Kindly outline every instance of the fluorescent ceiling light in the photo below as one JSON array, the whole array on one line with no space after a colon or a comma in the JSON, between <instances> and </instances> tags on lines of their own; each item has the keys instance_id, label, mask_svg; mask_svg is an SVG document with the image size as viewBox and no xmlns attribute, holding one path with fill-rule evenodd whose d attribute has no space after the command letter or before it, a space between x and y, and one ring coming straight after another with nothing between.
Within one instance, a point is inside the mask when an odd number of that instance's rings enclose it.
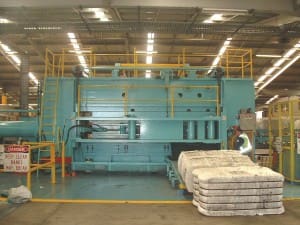
<instances>
[{"instance_id":1,"label":"fluorescent ceiling light","mask_svg":"<svg viewBox=\"0 0 300 225\"><path fill-rule=\"evenodd\" d=\"M214 14L209 18L203 21L203 23L214 23L216 21L223 21L224 19L222 14L217 14L219 13L215 14Z\"/></svg>"},{"instance_id":2,"label":"fluorescent ceiling light","mask_svg":"<svg viewBox=\"0 0 300 225\"><path fill-rule=\"evenodd\" d=\"M0 45L2 48L6 53L11 51L11 49L6 45L1 43Z\"/></svg>"},{"instance_id":3,"label":"fluorescent ceiling light","mask_svg":"<svg viewBox=\"0 0 300 225\"><path fill-rule=\"evenodd\" d=\"M295 48L290 49L288 52L285 53L283 57L286 58L288 58L295 53L297 49Z\"/></svg>"},{"instance_id":4,"label":"fluorescent ceiling light","mask_svg":"<svg viewBox=\"0 0 300 225\"><path fill-rule=\"evenodd\" d=\"M255 87L259 86L258 85L262 83L263 82L256 81L254 84Z\"/></svg>"},{"instance_id":5,"label":"fluorescent ceiling light","mask_svg":"<svg viewBox=\"0 0 300 225\"><path fill-rule=\"evenodd\" d=\"M71 32L67 33L67 34L69 38L70 39L75 39L76 37L74 33L69 33Z\"/></svg>"},{"instance_id":6,"label":"fluorescent ceiling light","mask_svg":"<svg viewBox=\"0 0 300 225\"><path fill-rule=\"evenodd\" d=\"M220 14L237 15L244 15L248 14L248 10L240 9L229 9L213 8L202 8L202 13L209 13Z\"/></svg>"},{"instance_id":7,"label":"fluorescent ceiling light","mask_svg":"<svg viewBox=\"0 0 300 225\"><path fill-rule=\"evenodd\" d=\"M86 11L93 12L94 12L94 16L100 20L102 22L106 22L111 20L111 16L109 15L107 10L103 8L87 8Z\"/></svg>"},{"instance_id":8,"label":"fluorescent ceiling light","mask_svg":"<svg viewBox=\"0 0 300 225\"><path fill-rule=\"evenodd\" d=\"M77 43L77 40L74 38L70 38L70 42L73 44Z\"/></svg>"},{"instance_id":9,"label":"fluorescent ceiling light","mask_svg":"<svg viewBox=\"0 0 300 225\"><path fill-rule=\"evenodd\" d=\"M154 39L155 34L151 32L147 34L148 39Z\"/></svg>"},{"instance_id":10,"label":"fluorescent ceiling light","mask_svg":"<svg viewBox=\"0 0 300 225\"><path fill-rule=\"evenodd\" d=\"M267 75L272 75L273 72L282 65L285 61L289 61L285 66L275 74L264 84L257 90L257 94L258 93L266 86L271 82L285 70L296 61L298 57L297 56L295 57L290 61L290 57L298 50L297 47L300 42L298 42L298 43L294 45L294 47L285 52L286 53L282 56L276 55L257 55L255 56L262 57L267 57L280 58L274 64L273 62L273 67L269 68L265 73L265 75L261 76L258 80L259 83L254 83L258 85L254 85L257 86L259 85L257 84L261 84L265 79Z\"/></svg>"},{"instance_id":11,"label":"fluorescent ceiling light","mask_svg":"<svg viewBox=\"0 0 300 225\"><path fill-rule=\"evenodd\" d=\"M148 39L147 42L149 44L153 44L154 42L154 40L152 39Z\"/></svg>"},{"instance_id":12,"label":"fluorescent ceiling light","mask_svg":"<svg viewBox=\"0 0 300 225\"><path fill-rule=\"evenodd\" d=\"M136 51L136 53L141 54L156 54L159 52L155 51Z\"/></svg>"},{"instance_id":13,"label":"fluorescent ceiling light","mask_svg":"<svg viewBox=\"0 0 300 225\"><path fill-rule=\"evenodd\" d=\"M217 56L214 60L209 70L208 69L208 74L212 71L213 67L215 67L219 62L222 56L225 52L228 46L229 46L232 39L230 36L229 38L228 38L224 41L223 45L220 49Z\"/></svg>"},{"instance_id":14,"label":"fluorescent ceiling light","mask_svg":"<svg viewBox=\"0 0 300 225\"><path fill-rule=\"evenodd\" d=\"M220 60L220 57L218 55L214 60L212 64L214 66L216 66Z\"/></svg>"},{"instance_id":15,"label":"fluorescent ceiling light","mask_svg":"<svg viewBox=\"0 0 300 225\"><path fill-rule=\"evenodd\" d=\"M76 54L81 66L84 68L82 76L88 77L89 72L90 72L88 68L88 64L86 62L84 55L81 54L87 51L83 50L81 50L77 40L75 34L70 32L71 33L67 33L67 34L72 45L74 50L70 50L69 52L75 52L75 54ZM89 52L91 52L90 50Z\"/></svg>"},{"instance_id":16,"label":"fluorescent ceiling light","mask_svg":"<svg viewBox=\"0 0 300 225\"><path fill-rule=\"evenodd\" d=\"M272 67L268 69L265 73L267 75L269 75L273 73L276 68L277 67Z\"/></svg>"},{"instance_id":17,"label":"fluorescent ceiling light","mask_svg":"<svg viewBox=\"0 0 300 225\"><path fill-rule=\"evenodd\" d=\"M227 46L224 45L224 47L223 45L219 51L219 55L223 55L226 50Z\"/></svg>"},{"instance_id":18,"label":"fluorescent ceiling light","mask_svg":"<svg viewBox=\"0 0 300 225\"><path fill-rule=\"evenodd\" d=\"M152 56L150 55L149 54L146 58L146 64L152 64Z\"/></svg>"},{"instance_id":19,"label":"fluorescent ceiling light","mask_svg":"<svg viewBox=\"0 0 300 225\"><path fill-rule=\"evenodd\" d=\"M145 51L137 51L137 53L145 53L147 54L146 59L146 64L152 64L152 53L158 53L155 51L153 51L154 47L154 41L155 33L151 32L147 33L147 49L146 53ZM145 75L148 79L148 77L151 77L151 70L150 72L148 71L147 73L147 70Z\"/></svg>"},{"instance_id":20,"label":"fluorescent ceiling light","mask_svg":"<svg viewBox=\"0 0 300 225\"><path fill-rule=\"evenodd\" d=\"M151 70L146 70L145 77L147 78L151 78Z\"/></svg>"},{"instance_id":21,"label":"fluorescent ceiling light","mask_svg":"<svg viewBox=\"0 0 300 225\"><path fill-rule=\"evenodd\" d=\"M4 24L11 23L13 22L5 18L0 18L0 24Z\"/></svg>"},{"instance_id":22,"label":"fluorescent ceiling light","mask_svg":"<svg viewBox=\"0 0 300 225\"><path fill-rule=\"evenodd\" d=\"M213 14L210 18L210 20L215 21L220 21L224 20L223 15L224 14Z\"/></svg>"},{"instance_id":23,"label":"fluorescent ceiling light","mask_svg":"<svg viewBox=\"0 0 300 225\"><path fill-rule=\"evenodd\" d=\"M258 80L258 82L262 82L263 81L268 77L270 76L268 75L265 75L261 76Z\"/></svg>"},{"instance_id":24,"label":"fluorescent ceiling light","mask_svg":"<svg viewBox=\"0 0 300 225\"><path fill-rule=\"evenodd\" d=\"M256 94L257 94L264 88L269 84L275 79L288 68L295 62L300 58L300 55L298 55L295 57L289 62L281 69L275 74L265 83L257 90Z\"/></svg>"},{"instance_id":25,"label":"fluorescent ceiling light","mask_svg":"<svg viewBox=\"0 0 300 225\"><path fill-rule=\"evenodd\" d=\"M79 44L75 43L72 43L73 48L76 50L80 49L80 48Z\"/></svg>"},{"instance_id":26,"label":"fluorescent ceiling light","mask_svg":"<svg viewBox=\"0 0 300 225\"><path fill-rule=\"evenodd\" d=\"M286 58L282 58L280 59L276 62L274 64L275 67L278 67L282 65L285 60L286 62Z\"/></svg>"},{"instance_id":27,"label":"fluorescent ceiling light","mask_svg":"<svg viewBox=\"0 0 300 225\"><path fill-rule=\"evenodd\" d=\"M18 65L22 64L21 63L21 61L19 57L15 55L10 55L10 56L14 62Z\"/></svg>"},{"instance_id":28,"label":"fluorescent ceiling light","mask_svg":"<svg viewBox=\"0 0 300 225\"><path fill-rule=\"evenodd\" d=\"M35 75L31 72L29 72L28 75L33 82L37 85L38 85L38 81Z\"/></svg>"},{"instance_id":29,"label":"fluorescent ceiling light","mask_svg":"<svg viewBox=\"0 0 300 225\"><path fill-rule=\"evenodd\" d=\"M86 53L91 53L91 50L78 50L80 51L76 50L68 50L68 52L73 53L79 54Z\"/></svg>"},{"instance_id":30,"label":"fluorescent ceiling light","mask_svg":"<svg viewBox=\"0 0 300 225\"><path fill-rule=\"evenodd\" d=\"M210 23L214 23L212 20L208 19L207 19L203 21L203 23L210 24Z\"/></svg>"},{"instance_id":31,"label":"fluorescent ceiling light","mask_svg":"<svg viewBox=\"0 0 300 225\"><path fill-rule=\"evenodd\" d=\"M153 52L153 45L151 44L152 45L147 45L147 52Z\"/></svg>"},{"instance_id":32,"label":"fluorescent ceiling light","mask_svg":"<svg viewBox=\"0 0 300 225\"><path fill-rule=\"evenodd\" d=\"M281 55L273 54L256 54L256 57L271 58L281 58L282 56Z\"/></svg>"},{"instance_id":33,"label":"fluorescent ceiling light","mask_svg":"<svg viewBox=\"0 0 300 225\"><path fill-rule=\"evenodd\" d=\"M298 43L293 46L296 48L300 48L300 43Z\"/></svg>"},{"instance_id":34,"label":"fluorescent ceiling light","mask_svg":"<svg viewBox=\"0 0 300 225\"><path fill-rule=\"evenodd\" d=\"M265 104L269 104L279 97L279 95L276 95L274 96L268 100Z\"/></svg>"}]
</instances>

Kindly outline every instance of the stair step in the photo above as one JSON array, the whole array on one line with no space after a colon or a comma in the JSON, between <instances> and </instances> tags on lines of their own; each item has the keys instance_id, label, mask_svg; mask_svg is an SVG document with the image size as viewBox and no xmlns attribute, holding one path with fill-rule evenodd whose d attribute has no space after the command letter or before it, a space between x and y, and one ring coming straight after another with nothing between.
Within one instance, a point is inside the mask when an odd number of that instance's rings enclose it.
<instances>
[{"instance_id":1,"label":"stair step","mask_svg":"<svg viewBox=\"0 0 300 225\"><path fill-rule=\"evenodd\" d=\"M54 116L52 114L50 115L51 114L47 115L44 114L43 117L43 119L48 118L54 118Z\"/></svg>"}]
</instances>

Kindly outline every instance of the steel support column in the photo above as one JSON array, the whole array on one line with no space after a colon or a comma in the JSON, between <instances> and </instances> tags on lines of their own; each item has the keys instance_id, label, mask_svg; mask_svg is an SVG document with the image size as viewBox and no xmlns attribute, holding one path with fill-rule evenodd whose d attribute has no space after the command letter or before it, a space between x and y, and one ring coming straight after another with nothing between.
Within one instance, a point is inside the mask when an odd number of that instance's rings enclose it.
<instances>
[{"instance_id":1,"label":"steel support column","mask_svg":"<svg viewBox=\"0 0 300 225\"><path fill-rule=\"evenodd\" d=\"M28 110L28 103L29 85L29 79L28 75L29 71L29 56L26 54L22 54L24 55L21 55L20 75L20 109ZM27 112L23 112L22 111L21 116L25 117L29 116Z\"/></svg>"}]
</instances>

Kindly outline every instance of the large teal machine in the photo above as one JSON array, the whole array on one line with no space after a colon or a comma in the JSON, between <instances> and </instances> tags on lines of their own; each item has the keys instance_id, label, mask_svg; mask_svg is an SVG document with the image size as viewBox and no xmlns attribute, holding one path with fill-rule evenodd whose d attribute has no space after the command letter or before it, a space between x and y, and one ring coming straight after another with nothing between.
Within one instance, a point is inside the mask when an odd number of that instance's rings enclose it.
<instances>
[{"instance_id":1,"label":"large teal machine","mask_svg":"<svg viewBox=\"0 0 300 225\"><path fill-rule=\"evenodd\" d=\"M28 134L19 133L18 124L1 124L0 133L5 136L5 131L9 128L9 134L22 137L32 136L41 141L53 141L57 143L57 155L60 156L60 146L64 142L66 151L65 155L71 160L71 171L79 171L105 170L110 171L165 171L170 161L176 160L181 151L195 149L227 149L231 128L239 124L241 109L254 110L254 88L252 78L225 78L223 69L214 69L211 73L201 77L197 76L199 71L203 72L203 68L186 66L180 68L181 76L178 75L178 68L166 67L151 67L152 72L156 75L151 78L120 76L125 70L129 71L138 68L124 67L118 64L112 67L100 67L95 69L109 71L111 77L47 77L44 82L45 87L41 97L42 101L39 119L34 126L32 121L24 121L21 126L26 128L28 122ZM149 69L140 67L139 71Z\"/></svg>"},{"instance_id":2,"label":"large teal machine","mask_svg":"<svg viewBox=\"0 0 300 225\"><path fill-rule=\"evenodd\" d=\"M119 77L122 70L131 68L122 68L117 65L111 68L106 67L99 69L111 70L113 76L102 78L46 78L40 129L41 138L47 140L64 141L66 146L66 156L72 158L72 171L93 170L126 171L152 171L165 170L168 159L176 159L181 151L191 149L227 149L228 129L237 124L241 108L254 109L254 92L253 81L249 79L232 78L228 79L222 77L222 73L213 71L213 75L200 78L196 77L196 72L202 68L181 68L186 72L184 77L176 76L176 71L171 68L156 69L158 76L151 78L145 78Z\"/></svg>"}]
</instances>

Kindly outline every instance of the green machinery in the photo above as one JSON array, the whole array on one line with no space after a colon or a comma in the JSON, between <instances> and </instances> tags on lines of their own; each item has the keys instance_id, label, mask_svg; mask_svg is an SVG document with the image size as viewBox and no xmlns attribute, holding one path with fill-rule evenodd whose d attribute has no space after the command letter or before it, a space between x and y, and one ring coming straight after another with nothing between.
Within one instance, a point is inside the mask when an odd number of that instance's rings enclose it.
<instances>
[{"instance_id":1,"label":"green machinery","mask_svg":"<svg viewBox=\"0 0 300 225\"><path fill-rule=\"evenodd\" d=\"M254 102L254 87L252 77L240 76L231 77L226 74L226 69L214 68L208 75L207 70L202 67L183 65L179 67L147 65L140 66L116 64L112 66L93 67L93 70L105 71L111 75L107 77L68 77L48 75L45 79L39 118L38 122L26 121L22 123L27 129L28 135L19 132L18 124L1 124L0 129L0 134L5 136L5 130L10 129L10 135L19 136L37 136L38 140L56 141L58 147L64 143L66 149L65 156L71 159L71 171L107 170L112 171L156 171L167 170L171 162L176 159L181 151L195 149L227 149L231 128L240 124L240 116L241 109L247 109L253 112L255 107ZM133 71L143 72L150 68L154 76L150 78L132 76L122 77L122 73Z\"/></svg>"},{"instance_id":2,"label":"green machinery","mask_svg":"<svg viewBox=\"0 0 300 225\"><path fill-rule=\"evenodd\" d=\"M270 151L274 150L278 155L278 171L284 175L286 180L293 182L300 182L300 101L298 96L294 96L287 98L282 98L274 103L270 104L268 112L269 124L268 130L269 132L269 147Z\"/></svg>"}]
</instances>

